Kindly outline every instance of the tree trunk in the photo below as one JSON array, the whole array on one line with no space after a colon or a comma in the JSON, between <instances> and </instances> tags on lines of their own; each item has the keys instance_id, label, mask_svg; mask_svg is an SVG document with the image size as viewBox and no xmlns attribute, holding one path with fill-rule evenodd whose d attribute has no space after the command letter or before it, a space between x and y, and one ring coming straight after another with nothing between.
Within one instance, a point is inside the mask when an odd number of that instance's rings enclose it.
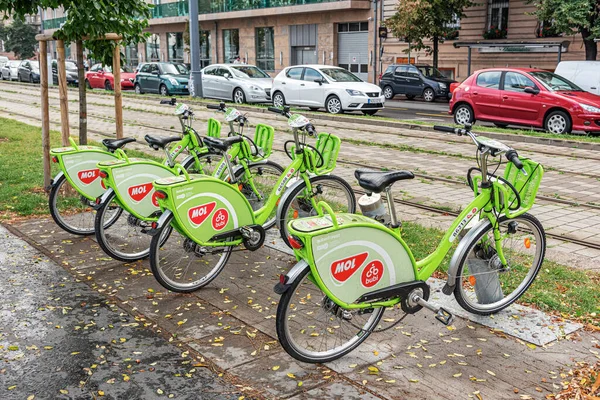
<instances>
[{"instance_id":1,"label":"tree trunk","mask_svg":"<svg viewBox=\"0 0 600 400\"><path fill-rule=\"evenodd\" d=\"M77 52L78 83L79 93L79 144L83 145L87 145L87 105L86 94L85 75L83 55L83 44L81 40L76 42Z\"/></svg>"},{"instance_id":2,"label":"tree trunk","mask_svg":"<svg viewBox=\"0 0 600 400\"><path fill-rule=\"evenodd\" d=\"M434 36L432 40L433 40L433 67L437 69L438 67L438 63L439 43L439 38L438 36Z\"/></svg>"}]
</instances>

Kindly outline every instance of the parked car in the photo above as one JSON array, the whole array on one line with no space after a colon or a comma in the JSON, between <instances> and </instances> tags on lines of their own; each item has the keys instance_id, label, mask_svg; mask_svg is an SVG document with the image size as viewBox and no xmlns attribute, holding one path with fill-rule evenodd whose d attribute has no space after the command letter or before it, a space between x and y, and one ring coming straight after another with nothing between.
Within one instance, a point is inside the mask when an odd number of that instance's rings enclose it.
<instances>
[{"instance_id":1,"label":"parked car","mask_svg":"<svg viewBox=\"0 0 600 400\"><path fill-rule=\"evenodd\" d=\"M7 64L9 60L8 57L4 56L0 56L0 79L2 76L2 68Z\"/></svg>"},{"instance_id":2,"label":"parked car","mask_svg":"<svg viewBox=\"0 0 600 400\"><path fill-rule=\"evenodd\" d=\"M40 77L39 62L37 61L23 60L19 66L17 74L17 80L21 82L40 83Z\"/></svg>"},{"instance_id":3,"label":"parked car","mask_svg":"<svg viewBox=\"0 0 600 400\"><path fill-rule=\"evenodd\" d=\"M600 95L600 61L561 61L558 65L554 73L563 77L585 90L596 95Z\"/></svg>"},{"instance_id":4,"label":"parked car","mask_svg":"<svg viewBox=\"0 0 600 400\"><path fill-rule=\"evenodd\" d=\"M377 86L363 81L355 75L343 68L324 65L304 65L288 67L281 71L273 81L272 96L274 106L280 107L286 104L309 107L312 111L323 107L330 113L335 114L347 111L360 111L366 115L373 115L380 109L384 108L385 99Z\"/></svg>"},{"instance_id":5,"label":"parked car","mask_svg":"<svg viewBox=\"0 0 600 400\"><path fill-rule=\"evenodd\" d=\"M478 120L493 122L497 126L504 127L510 124L539 127L556 134L569 133L573 130L585 131L591 134L600 134L600 97L585 91L573 83L562 77L545 70L525 68L496 68L477 71L457 87L450 102L450 114L454 114L454 121L458 124L472 123Z\"/></svg>"},{"instance_id":6,"label":"parked car","mask_svg":"<svg viewBox=\"0 0 600 400\"><path fill-rule=\"evenodd\" d=\"M20 60L9 60L2 69L2 79L5 80L17 80L18 78L18 69L21 62Z\"/></svg>"},{"instance_id":7,"label":"parked car","mask_svg":"<svg viewBox=\"0 0 600 400\"><path fill-rule=\"evenodd\" d=\"M112 90L114 87L114 78L111 66L104 66L101 64L95 64L85 75L85 82L88 88L103 88L107 90ZM135 74L126 67L122 65L121 70L121 80L120 85L123 90L134 89Z\"/></svg>"},{"instance_id":8,"label":"parked car","mask_svg":"<svg viewBox=\"0 0 600 400\"><path fill-rule=\"evenodd\" d=\"M76 62L71 60L65 60L65 66L67 82L68 85L73 85L78 86L78 71ZM52 60L51 64L53 81L54 85L58 85L58 73L57 60Z\"/></svg>"},{"instance_id":9,"label":"parked car","mask_svg":"<svg viewBox=\"0 0 600 400\"><path fill-rule=\"evenodd\" d=\"M141 94L146 92L151 93L158 93L163 96L176 95L185 95L189 94L188 84L189 78L189 72L185 65L180 63L156 62L144 63L140 65L134 84L136 93Z\"/></svg>"},{"instance_id":10,"label":"parked car","mask_svg":"<svg viewBox=\"0 0 600 400\"><path fill-rule=\"evenodd\" d=\"M446 77L435 68L428 65L396 64L388 67L381 77L379 85L382 89L386 99L392 99L395 95L400 94L405 95L410 101L416 97L421 97L428 102L433 102L437 98L449 99L451 97L450 84L456 81Z\"/></svg>"},{"instance_id":11,"label":"parked car","mask_svg":"<svg viewBox=\"0 0 600 400\"><path fill-rule=\"evenodd\" d=\"M239 103L271 102L270 96L272 84L272 79L267 73L255 66L242 64L213 64L202 69L202 75L203 91L204 97L229 100Z\"/></svg>"}]
</instances>

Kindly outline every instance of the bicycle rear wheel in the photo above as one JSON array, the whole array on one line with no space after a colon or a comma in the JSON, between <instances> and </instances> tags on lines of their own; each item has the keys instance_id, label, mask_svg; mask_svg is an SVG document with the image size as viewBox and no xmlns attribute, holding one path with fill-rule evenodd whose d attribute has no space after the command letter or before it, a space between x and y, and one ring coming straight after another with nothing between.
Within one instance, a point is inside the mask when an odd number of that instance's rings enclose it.
<instances>
[{"instance_id":1,"label":"bicycle rear wheel","mask_svg":"<svg viewBox=\"0 0 600 400\"><path fill-rule=\"evenodd\" d=\"M384 308L375 308L367 312L356 310L345 310L338 306L317 286L311 280L310 268L307 266L281 298L278 305L276 323L278 338L282 346L289 355L302 362L315 363L323 363L335 360L349 353L361 344L378 324L385 310Z\"/></svg>"},{"instance_id":2,"label":"bicycle rear wheel","mask_svg":"<svg viewBox=\"0 0 600 400\"><path fill-rule=\"evenodd\" d=\"M314 200L315 204L324 201L331 206L334 212L353 213L356 211L356 198L353 190L349 184L343 179L334 175L323 175L310 178L311 189L308 188L304 182L296 187L292 191L281 206L282 207L278 224L281 236L285 243L290 247L288 229L288 224L291 220L305 217L316 216L317 212L314 208L311 200Z\"/></svg>"},{"instance_id":3,"label":"bicycle rear wheel","mask_svg":"<svg viewBox=\"0 0 600 400\"><path fill-rule=\"evenodd\" d=\"M497 312L509 306L522 296L533 282L538 273L544 259L546 247L545 233L542 225L534 216L526 213L510 220L504 216L498 219L498 223L502 241L502 249L508 265L504 268L497 254L493 228L490 224L468 244L467 251L459 262L454 293L459 304L466 310L474 314L487 315Z\"/></svg>"}]
</instances>

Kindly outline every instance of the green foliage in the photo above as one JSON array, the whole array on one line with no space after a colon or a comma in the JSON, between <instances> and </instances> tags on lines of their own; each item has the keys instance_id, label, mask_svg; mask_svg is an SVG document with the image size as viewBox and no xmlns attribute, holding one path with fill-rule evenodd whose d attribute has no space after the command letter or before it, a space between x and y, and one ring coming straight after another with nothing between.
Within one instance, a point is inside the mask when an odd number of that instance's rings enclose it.
<instances>
[{"instance_id":1,"label":"green foliage","mask_svg":"<svg viewBox=\"0 0 600 400\"><path fill-rule=\"evenodd\" d=\"M19 59L27 59L32 57L35 53L35 48L37 44L35 37L37 33L36 29L25 23L22 19L16 18L11 25L4 27L0 27L0 39L4 40L6 51L14 53Z\"/></svg>"},{"instance_id":2,"label":"green foliage","mask_svg":"<svg viewBox=\"0 0 600 400\"><path fill-rule=\"evenodd\" d=\"M55 32L55 37L69 42L78 40L85 35L94 38L101 38L108 33L116 33L123 36L123 44L135 44L145 41L147 36L143 31L148 25L148 19L151 15L151 5L142 0L97 0L93 1L85 0L0 0L0 10L18 16L38 13L38 7L57 9L62 7L67 15L65 24ZM112 41L93 39L84 41L84 45L90 52L90 58L101 60L108 65L112 64L112 52L116 43Z\"/></svg>"}]
</instances>

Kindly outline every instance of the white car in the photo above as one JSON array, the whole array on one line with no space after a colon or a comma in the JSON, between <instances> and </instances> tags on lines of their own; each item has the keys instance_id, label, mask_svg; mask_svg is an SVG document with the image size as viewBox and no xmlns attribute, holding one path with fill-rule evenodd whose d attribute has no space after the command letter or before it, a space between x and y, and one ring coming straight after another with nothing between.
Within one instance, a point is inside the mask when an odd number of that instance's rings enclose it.
<instances>
[{"instance_id":1,"label":"white car","mask_svg":"<svg viewBox=\"0 0 600 400\"><path fill-rule=\"evenodd\" d=\"M270 94L272 83L272 78L265 72L253 65L239 64L213 64L202 69L202 74L203 96L207 98L230 100L236 103L246 103L271 102Z\"/></svg>"},{"instance_id":2,"label":"white car","mask_svg":"<svg viewBox=\"0 0 600 400\"><path fill-rule=\"evenodd\" d=\"M346 111L360 111L366 115L373 115L379 110L384 108L385 97L381 94L381 90L378 86L365 82L345 69L339 67L323 65L305 65L286 68L277 75L273 82L272 95L274 107L280 107L284 105L307 106L313 111L324 107L329 113L336 114Z\"/></svg>"},{"instance_id":3,"label":"white car","mask_svg":"<svg viewBox=\"0 0 600 400\"><path fill-rule=\"evenodd\" d=\"M9 60L4 66L1 71L2 76L2 80L17 80L18 78L18 70L21 63L21 61L19 60Z\"/></svg>"}]
</instances>

